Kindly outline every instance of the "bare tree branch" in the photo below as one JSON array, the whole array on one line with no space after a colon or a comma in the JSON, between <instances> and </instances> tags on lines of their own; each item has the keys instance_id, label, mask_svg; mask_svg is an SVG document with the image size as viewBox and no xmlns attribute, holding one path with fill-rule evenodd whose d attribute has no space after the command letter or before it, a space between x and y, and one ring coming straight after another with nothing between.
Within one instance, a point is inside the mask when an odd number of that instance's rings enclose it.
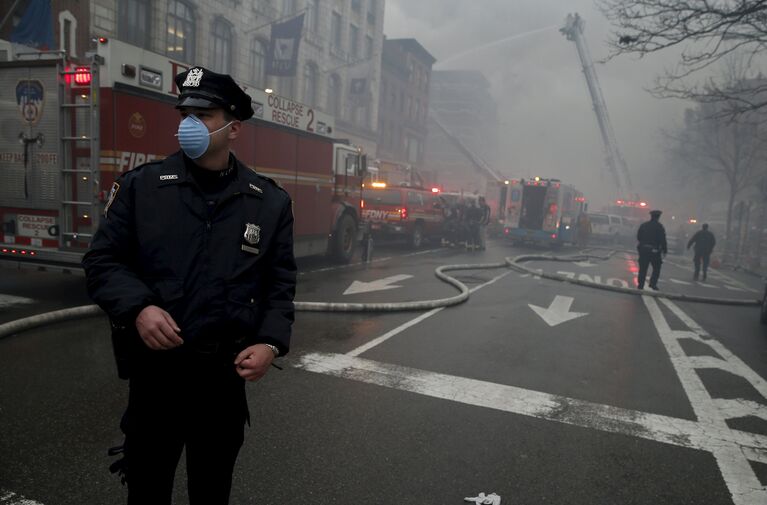
<instances>
[{"instance_id":1,"label":"bare tree branch","mask_svg":"<svg viewBox=\"0 0 767 505\"><path fill-rule=\"evenodd\" d=\"M767 50L767 0L596 0L597 5L614 27L610 40L611 54L608 59L624 54L643 56L675 47L681 48L680 60L676 68L664 71L650 90L653 95L663 98L678 98L715 103L727 103L727 110L717 109L718 114L734 116L767 107L767 82L759 76L753 75L752 88L733 91L729 85L708 78L703 84L690 84L689 80L729 56L737 53L749 55L749 65Z\"/></svg>"}]
</instances>

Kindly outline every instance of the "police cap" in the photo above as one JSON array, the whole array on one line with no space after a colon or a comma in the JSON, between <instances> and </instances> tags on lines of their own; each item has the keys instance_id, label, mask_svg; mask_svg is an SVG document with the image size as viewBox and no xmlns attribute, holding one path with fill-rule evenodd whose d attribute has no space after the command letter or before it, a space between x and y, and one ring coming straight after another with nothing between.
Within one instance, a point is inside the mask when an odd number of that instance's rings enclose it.
<instances>
[{"instance_id":1,"label":"police cap","mask_svg":"<svg viewBox=\"0 0 767 505\"><path fill-rule=\"evenodd\" d=\"M195 66L179 74L175 78L176 85L180 91L176 108L185 107L208 108L221 108L239 120L245 120L251 117L254 112L251 105L251 97L243 91L230 75L217 73L199 66Z\"/></svg>"},{"instance_id":2,"label":"police cap","mask_svg":"<svg viewBox=\"0 0 767 505\"><path fill-rule=\"evenodd\" d=\"M651 210L650 213L651 216L659 216L663 213L661 212L663 211L655 209L657 210Z\"/></svg>"}]
</instances>

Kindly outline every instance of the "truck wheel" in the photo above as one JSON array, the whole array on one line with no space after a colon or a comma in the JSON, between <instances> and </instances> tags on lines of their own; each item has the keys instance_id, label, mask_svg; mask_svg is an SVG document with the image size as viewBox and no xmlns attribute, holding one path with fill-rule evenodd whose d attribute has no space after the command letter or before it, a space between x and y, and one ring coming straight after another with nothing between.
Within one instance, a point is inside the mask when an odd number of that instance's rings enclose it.
<instances>
[{"instance_id":1,"label":"truck wheel","mask_svg":"<svg viewBox=\"0 0 767 505\"><path fill-rule=\"evenodd\" d=\"M348 263L352 258L356 248L356 238L357 224L355 219L350 214L344 214L340 218L333 237L332 248L332 256L334 260L340 263Z\"/></svg>"},{"instance_id":2,"label":"truck wheel","mask_svg":"<svg viewBox=\"0 0 767 505\"><path fill-rule=\"evenodd\" d=\"M423 243L423 229L421 224L416 224L410 239L410 244L413 249L417 249L421 247Z\"/></svg>"}]
</instances>

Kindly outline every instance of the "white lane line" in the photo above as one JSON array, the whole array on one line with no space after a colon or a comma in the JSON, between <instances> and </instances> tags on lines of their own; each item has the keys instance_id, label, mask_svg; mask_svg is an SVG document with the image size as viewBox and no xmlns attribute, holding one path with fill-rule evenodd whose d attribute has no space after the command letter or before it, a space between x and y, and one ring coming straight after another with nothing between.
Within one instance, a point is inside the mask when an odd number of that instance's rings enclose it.
<instances>
[{"instance_id":1,"label":"white lane line","mask_svg":"<svg viewBox=\"0 0 767 505\"><path fill-rule=\"evenodd\" d=\"M767 436L732 430L711 424L615 407L521 388L379 362L349 355L321 353L311 353L302 356L294 366L307 371L447 400L601 431L626 435L682 447L710 451L725 445L738 445L758 452L767 446Z\"/></svg>"},{"instance_id":2,"label":"white lane line","mask_svg":"<svg viewBox=\"0 0 767 505\"><path fill-rule=\"evenodd\" d=\"M0 489L0 504L5 505L43 505L42 503L32 500L26 498L15 493L2 489Z\"/></svg>"},{"instance_id":3,"label":"white lane line","mask_svg":"<svg viewBox=\"0 0 767 505\"><path fill-rule=\"evenodd\" d=\"M695 331L679 331L671 329L656 300L652 297L642 296L658 334L668 353L674 368L700 424L722 431L731 431L726 421L738 413L722 409L727 406L716 401L710 396L698 374L693 362L681 347L679 340L685 338L697 338ZM743 451L741 445L734 441L715 444L709 448L715 459L735 505L762 505L767 503L767 488L761 484ZM754 447L759 452L767 451L767 446L763 443Z\"/></svg>"},{"instance_id":4,"label":"white lane line","mask_svg":"<svg viewBox=\"0 0 767 505\"><path fill-rule=\"evenodd\" d=\"M32 304L36 300L28 298L15 296L12 295L0 294L0 308L7 308L17 305Z\"/></svg>"},{"instance_id":5,"label":"white lane line","mask_svg":"<svg viewBox=\"0 0 767 505\"><path fill-rule=\"evenodd\" d=\"M724 288L731 291L744 292L748 290L742 288L728 285L724 285Z\"/></svg>"},{"instance_id":6,"label":"white lane line","mask_svg":"<svg viewBox=\"0 0 767 505\"><path fill-rule=\"evenodd\" d=\"M691 282L683 281L672 278L670 278L669 281L675 284L689 286L693 284Z\"/></svg>"},{"instance_id":7,"label":"white lane line","mask_svg":"<svg viewBox=\"0 0 767 505\"><path fill-rule=\"evenodd\" d=\"M693 320L685 313L675 304L671 303L665 303L668 301L664 298L660 298L661 302L674 313L674 315L682 321L689 329L693 331L698 335L702 337L710 337L709 333L705 330Z\"/></svg>"},{"instance_id":8,"label":"white lane line","mask_svg":"<svg viewBox=\"0 0 767 505\"><path fill-rule=\"evenodd\" d=\"M348 356L357 356L379 345L392 337L434 315L443 310L446 307L440 307L429 311L413 319L366 343L347 353ZM513 273L513 271L509 270L480 285L469 290L471 294Z\"/></svg>"}]
</instances>

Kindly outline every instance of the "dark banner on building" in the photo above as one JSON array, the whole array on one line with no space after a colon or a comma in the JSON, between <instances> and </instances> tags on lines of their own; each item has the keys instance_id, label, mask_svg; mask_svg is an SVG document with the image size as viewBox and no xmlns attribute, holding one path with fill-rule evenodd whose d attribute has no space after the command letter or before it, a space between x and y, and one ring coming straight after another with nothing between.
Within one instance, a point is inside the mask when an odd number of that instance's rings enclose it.
<instances>
[{"instance_id":1,"label":"dark banner on building","mask_svg":"<svg viewBox=\"0 0 767 505\"><path fill-rule=\"evenodd\" d=\"M272 25L271 37L269 47L266 65L266 74L277 76L295 76L297 69L298 53L301 37L304 19L304 13L297 17L281 23L276 23Z\"/></svg>"},{"instance_id":2,"label":"dark banner on building","mask_svg":"<svg viewBox=\"0 0 767 505\"><path fill-rule=\"evenodd\" d=\"M53 30L53 20L51 10L51 0L31 0L19 23L11 34L11 42L33 47L39 50L51 50L55 48Z\"/></svg>"}]
</instances>

